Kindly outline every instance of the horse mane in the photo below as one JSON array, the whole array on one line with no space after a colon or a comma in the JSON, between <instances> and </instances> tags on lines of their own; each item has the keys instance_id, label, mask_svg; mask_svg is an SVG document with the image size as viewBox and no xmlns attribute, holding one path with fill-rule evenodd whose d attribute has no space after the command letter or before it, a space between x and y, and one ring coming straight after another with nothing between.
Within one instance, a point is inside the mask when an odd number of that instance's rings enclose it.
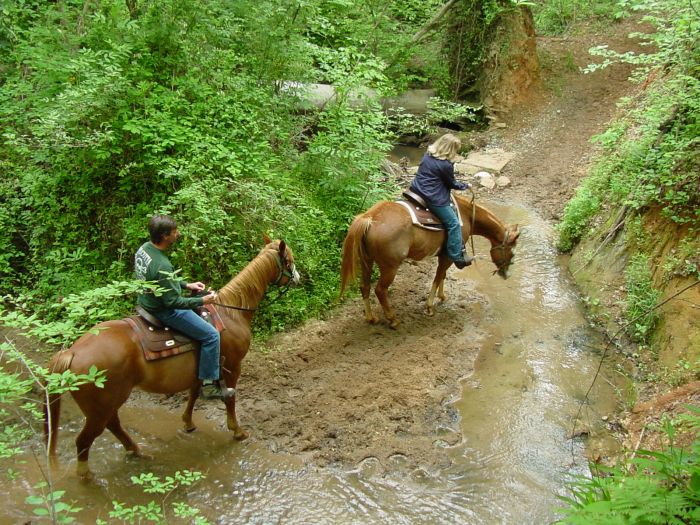
<instances>
[{"instance_id":1,"label":"horse mane","mask_svg":"<svg viewBox=\"0 0 700 525\"><path fill-rule=\"evenodd\" d=\"M476 207L477 213L482 212L486 215L486 220L495 224L505 230L506 226L496 215L487 208L475 202L470 202L465 198L456 194L455 197L460 204L470 209L470 213L468 217L464 217L461 219L471 222L471 208L472 204Z\"/></svg>"},{"instance_id":2,"label":"horse mane","mask_svg":"<svg viewBox=\"0 0 700 525\"><path fill-rule=\"evenodd\" d=\"M253 308L257 306L270 281L270 267L277 265L276 259L278 253L274 246L268 245L239 273L234 277L222 288L218 292L219 301L224 304L246 308Z\"/></svg>"}]
</instances>

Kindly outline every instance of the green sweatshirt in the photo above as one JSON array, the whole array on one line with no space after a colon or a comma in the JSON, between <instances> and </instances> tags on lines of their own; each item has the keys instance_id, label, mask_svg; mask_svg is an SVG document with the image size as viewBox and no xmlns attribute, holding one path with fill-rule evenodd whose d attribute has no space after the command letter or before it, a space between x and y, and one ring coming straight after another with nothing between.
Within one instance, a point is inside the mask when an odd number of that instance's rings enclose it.
<instances>
[{"instance_id":1,"label":"green sweatshirt","mask_svg":"<svg viewBox=\"0 0 700 525\"><path fill-rule=\"evenodd\" d=\"M158 297L152 293L145 293L138 295L137 303L148 311L153 312L175 309L192 309L203 305L203 299L199 297L182 297L182 289L188 283L172 276L174 269L167 256L150 242L146 242L137 251L135 257L135 272L137 278L148 281L157 282L160 288L168 290Z\"/></svg>"}]
</instances>

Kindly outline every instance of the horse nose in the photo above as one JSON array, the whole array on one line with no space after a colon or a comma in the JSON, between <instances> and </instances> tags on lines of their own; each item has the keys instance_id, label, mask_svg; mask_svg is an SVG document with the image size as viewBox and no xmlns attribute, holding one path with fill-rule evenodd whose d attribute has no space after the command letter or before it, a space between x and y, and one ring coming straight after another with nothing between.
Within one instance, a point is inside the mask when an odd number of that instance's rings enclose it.
<instances>
[{"instance_id":1,"label":"horse nose","mask_svg":"<svg viewBox=\"0 0 700 525\"><path fill-rule=\"evenodd\" d=\"M298 271L294 267L293 273L292 280L295 286L299 284L300 282L300 275Z\"/></svg>"}]
</instances>

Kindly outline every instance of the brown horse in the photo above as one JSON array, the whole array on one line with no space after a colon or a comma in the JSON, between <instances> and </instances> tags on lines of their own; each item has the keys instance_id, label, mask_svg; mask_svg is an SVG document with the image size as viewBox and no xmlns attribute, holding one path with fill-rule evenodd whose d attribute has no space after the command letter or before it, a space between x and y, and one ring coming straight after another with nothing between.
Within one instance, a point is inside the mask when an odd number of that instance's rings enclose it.
<instances>
[{"instance_id":1,"label":"brown horse","mask_svg":"<svg viewBox=\"0 0 700 525\"><path fill-rule=\"evenodd\" d=\"M428 230L414 225L408 210L398 203L382 201L376 204L366 212L355 217L350 226L344 242L341 272L341 296L347 286L359 273L361 277L360 286L364 304L365 319L372 324L379 322L370 305L370 282L374 263L378 264L380 275L374 290L390 326L395 329L399 323L387 297L388 288L393 282L400 265L405 259L419 261L429 256L438 256L438 266L427 301L427 313L432 316L435 294L443 301L447 300L443 288L447 269L452 263L442 249L445 238L445 232ZM465 242L472 234L486 237L492 243L490 254L500 276L505 278L514 255L513 250L520 232L517 225L506 226L489 210L462 197L455 196L463 220L462 233Z\"/></svg>"},{"instance_id":2,"label":"brown horse","mask_svg":"<svg viewBox=\"0 0 700 525\"><path fill-rule=\"evenodd\" d=\"M130 453L140 455L139 447L121 426L118 411L135 387L152 393L169 394L189 390L188 402L182 417L186 431L193 431L192 411L199 394L200 381L197 376L198 352L190 352L155 361L146 361L136 335L125 320L115 320L102 323L83 336L70 348L56 354L50 361L49 371L60 373L69 370L77 374L86 374L92 365L107 372L104 388L97 388L92 382L70 392L86 418L84 426L76 439L78 476L91 477L88 462L90 447L94 441L107 427ZM235 277L218 292L217 310L225 326L221 334L222 377L228 387L235 388L241 372L241 362L248 351L251 339L251 320L269 284L285 286L298 284L299 280L292 252L283 241L271 241L266 237L266 245L256 257ZM55 460L57 435L60 413L60 394L49 395L44 427L50 457ZM238 423L235 410L235 396L225 401L228 428L239 441L249 436Z\"/></svg>"}]
</instances>

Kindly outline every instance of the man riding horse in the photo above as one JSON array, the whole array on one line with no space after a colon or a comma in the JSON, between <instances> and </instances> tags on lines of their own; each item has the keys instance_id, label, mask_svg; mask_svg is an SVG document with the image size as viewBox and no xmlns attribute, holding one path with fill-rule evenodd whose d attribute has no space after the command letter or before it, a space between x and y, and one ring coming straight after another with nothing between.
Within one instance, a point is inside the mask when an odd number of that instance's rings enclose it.
<instances>
[{"instance_id":1,"label":"man riding horse","mask_svg":"<svg viewBox=\"0 0 700 525\"><path fill-rule=\"evenodd\" d=\"M202 382L201 395L206 399L224 399L234 396L235 390L222 387L220 373L220 336L216 328L199 316L193 309L216 301L217 295L212 291L203 296L183 297L182 288L188 289L197 294L205 291L205 285L201 282L188 283L174 277L174 269L165 253L180 237L176 222L172 217L165 215L155 215L150 220L148 226L150 239L139 248L135 255L135 272L138 279L158 282L159 287L167 291L158 296L152 292L142 293L138 296L137 303L164 324L184 334L201 343L198 371L198 377Z\"/></svg>"}]
</instances>

